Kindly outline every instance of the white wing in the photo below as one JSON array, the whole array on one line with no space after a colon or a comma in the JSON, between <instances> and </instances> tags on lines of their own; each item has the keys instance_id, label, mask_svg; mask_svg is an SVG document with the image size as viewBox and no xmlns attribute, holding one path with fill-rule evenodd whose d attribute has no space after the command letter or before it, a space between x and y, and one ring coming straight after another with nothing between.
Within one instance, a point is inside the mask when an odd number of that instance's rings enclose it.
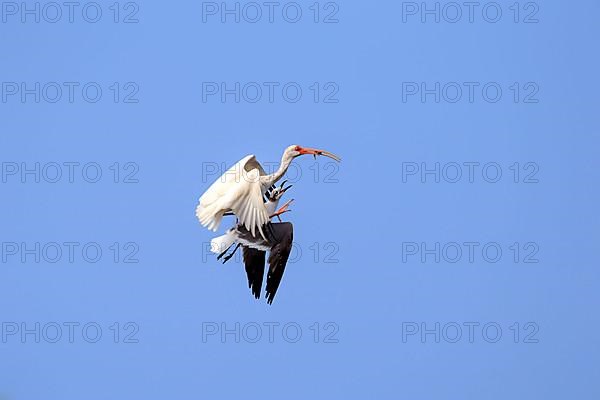
<instances>
[{"instance_id":1,"label":"white wing","mask_svg":"<svg viewBox=\"0 0 600 400\"><path fill-rule=\"evenodd\" d=\"M199 204L196 209L196 215L203 226L211 230L216 231L225 212L232 211L243 225L254 235L257 227L263 237L262 226L268 222L269 217L263 202L263 195L260 183L260 176L267 174L257 161L254 155L248 155L234 165L212 184L206 192L200 197Z\"/></svg>"}]
</instances>

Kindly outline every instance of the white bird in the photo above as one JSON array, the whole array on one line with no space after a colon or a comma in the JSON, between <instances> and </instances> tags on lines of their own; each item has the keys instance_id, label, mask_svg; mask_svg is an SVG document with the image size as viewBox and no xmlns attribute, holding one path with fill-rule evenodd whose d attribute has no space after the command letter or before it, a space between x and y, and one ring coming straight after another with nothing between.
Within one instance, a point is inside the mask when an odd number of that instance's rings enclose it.
<instances>
[{"instance_id":1,"label":"white bird","mask_svg":"<svg viewBox=\"0 0 600 400\"><path fill-rule=\"evenodd\" d=\"M264 239L250 236L250 232L242 225L237 223L223 235L216 237L211 240L211 252L218 254L217 260L223 258L223 263L227 262L233 256L240 245L250 247L259 250L268 251L269 247L264 244ZM290 185L284 188L286 180L278 187L274 187L267 192L266 199L264 203L266 209L270 220L276 216L281 221L279 217L283 213L291 211L288 208L293 199L288 201L279 209L277 209L279 201L285 192L294 185ZM231 253L225 256L228 250L236 243L238 244Z\"/></svg>"},{"instance_id":2,"label":"white bird","mask_svg":"<svg viewBox=\"0 0 600 400\"><path fill-rule=\"evenodd\" d=\"M293 225L289 222L270 223L265 224L265 230L268 240L258 237L252 236L248 230L242 225L238 224L231 228L223 235L213 239L211 243L211 251L219 254L217 259L223 258L223 263L231 259L239 247L242 246L244 264L248 280L248 285L256 299L260 298L261 291L265 269L266 251L270 252L268 259L269 266L267 275L265 296L268 304L272 304L274 298L282 279L288 259L292 250L293 236ZM283 195L292 185L284 188L285 180L280 187L274 188L268 192L268 197L265 205L272 218L288 211L288 207L292 200L289 201L276 211L280 199ZM224 256L235 243L236 247L229 254Z\"/></svg>"},{"instance_id":3,"label":"white bird","mask_svg":"<svg viewBox=\"0 0 600 400\"><path fill-rule=\"evenodd\" d=\"M279 168L272 174L267 174L259 163L254 155L248 155L234 165L212 184L200 198L196 211L196 215L202 225L213 231L217 230L225 213L231 212L237 216L239 222L255 237L256 229L265 240L266 238L262 227L269 222L269 214L263 202L263 194L285 174L294 158L304 154L321 155L340 161L339 157L327 151L311 148L304 148L297 145L293 145L286 148L282 156Z\"/></svg>"}]
</instances>

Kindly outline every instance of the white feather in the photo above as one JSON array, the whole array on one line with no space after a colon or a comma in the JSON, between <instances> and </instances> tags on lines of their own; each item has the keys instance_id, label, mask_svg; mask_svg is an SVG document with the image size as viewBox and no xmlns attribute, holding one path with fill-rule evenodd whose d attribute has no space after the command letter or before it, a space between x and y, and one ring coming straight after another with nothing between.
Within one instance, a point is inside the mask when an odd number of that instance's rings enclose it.
<instances>
[{"instance_id":1,"label":"white feather","mask_svg":"<svg viewBox=\"0 0 600 400\"><path fill-rule=\"evenodd\" d=\"M248 155L234 165L213 183L200 198L196 211L196 215L202 225L213 231L218 229L224 213L231 211L238 217L239 221L254 235L257 229L263 238L262 226L270 219L264 204L262 196L265 188L261 187L260 178L266 173L257 161L254 155Z\"/></svg>"},{"instance_id":2,"label":"white feather","mask_svg":"<svg viewBox=\"0 0 600 400\"><path fill-rule=\"evenodd\" d=\"M236 235L235 235L233 230L230 229L226 234L216 237L211 240L211 252L218 254L222 253L224 251L234 244L237 239Z\"/></svg>"}]
</instances>

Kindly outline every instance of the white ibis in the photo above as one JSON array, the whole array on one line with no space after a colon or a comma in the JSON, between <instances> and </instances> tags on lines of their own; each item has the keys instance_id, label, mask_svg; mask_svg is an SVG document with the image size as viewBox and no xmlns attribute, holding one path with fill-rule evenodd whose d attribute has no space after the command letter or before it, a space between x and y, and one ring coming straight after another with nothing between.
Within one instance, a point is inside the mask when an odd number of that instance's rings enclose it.
<instances>
[{"instance_id":1,"label":"white ibis","mask_svg":"<svg viewBox=\"0 0 600 400\"><path fill-rule=\"evenodd\" d=\"M218 254L217 260L223 258L223 263L227 262L233 256L240 245L244 245L266 251L270 248L259 245L264 239L259 240L258 238L251 236L247 229L242 225L238 223L224 234L211 240L211 252ZM269 220L277 216L281 223L280 215L291 210L288 209L289 205L293 200L287 201L278 211L277 208L280 199L283 195L292 185L284 187L287 180L278 187L273 187L267 191L266 196L265 207L269 215ZM225 256L228 250L236 243L238 244L229 255Z\"/></svg>"},{"instance_id":2,"label":"white ibis","mask_svg":"<svg viewBox=\"0 0 600 400\"><path fill-rule=\"evenodd\" d=\"M237 243L233 251L223 258L223 263L227 262L235 253L239 247L243 245L243 258L249 287L256 299L260 298L265 266L266 251L271 251L268 259L269 267L265 294L268 304L272 304L273 300L281 281L292 248L293 236L293 226L290 222L280 223L269 223L265 225L267 239L254 236L241 224L237 224L223 235L213 239L211 243L211 252L220 253L217 259L223 257L232 246ZM275 188L268 193L266 208L271 213L270 217L279 216L288 211L289 201L277 211L276 210L280 197L292 186L284 187L285 181L279 188Z\"/></svg>"},{"instance_id":3,"label":"white ibis","mask_svg":"<svg viewBox=\"0 0 600 400\"><path fill-rule=\"evenodd\" d=\"M196 215L202 225L213 231L217 230L224 215L229 212L233 212L237 217L240 223L254 236L257 228L263 239L267 239L263 231L263 227L269 220L269 214L263 202L263 194L285 174L294 158L304 154L321 155L340 161L339 157L327 151L311 148L305 148L297 145L293 145L286 148L282 156L279 168L272 174L267 174L259 163L254 155L248 155L234 165L212 184L199 200L199 204L196 209Z\"/></svg>"}]
</instances>

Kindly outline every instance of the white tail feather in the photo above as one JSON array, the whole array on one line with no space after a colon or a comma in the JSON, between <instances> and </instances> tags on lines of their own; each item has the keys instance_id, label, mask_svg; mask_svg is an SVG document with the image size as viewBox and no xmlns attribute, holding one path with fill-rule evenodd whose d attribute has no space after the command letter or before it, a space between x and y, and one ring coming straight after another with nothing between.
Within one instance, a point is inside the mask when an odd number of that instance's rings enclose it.
<instances>
[{"instance_id":1,"label":"white tail feather","mask_svg":"<svg viewBox=\"0 0 600 400\"><path fill-rule=\"evenodd\" d=\"M214 254L219 254L223 252L236 242L236 238L232 231L228 231L226 234L216 237L211 240L211 252L216 253Z\"/></svg>"}]
</instances>

